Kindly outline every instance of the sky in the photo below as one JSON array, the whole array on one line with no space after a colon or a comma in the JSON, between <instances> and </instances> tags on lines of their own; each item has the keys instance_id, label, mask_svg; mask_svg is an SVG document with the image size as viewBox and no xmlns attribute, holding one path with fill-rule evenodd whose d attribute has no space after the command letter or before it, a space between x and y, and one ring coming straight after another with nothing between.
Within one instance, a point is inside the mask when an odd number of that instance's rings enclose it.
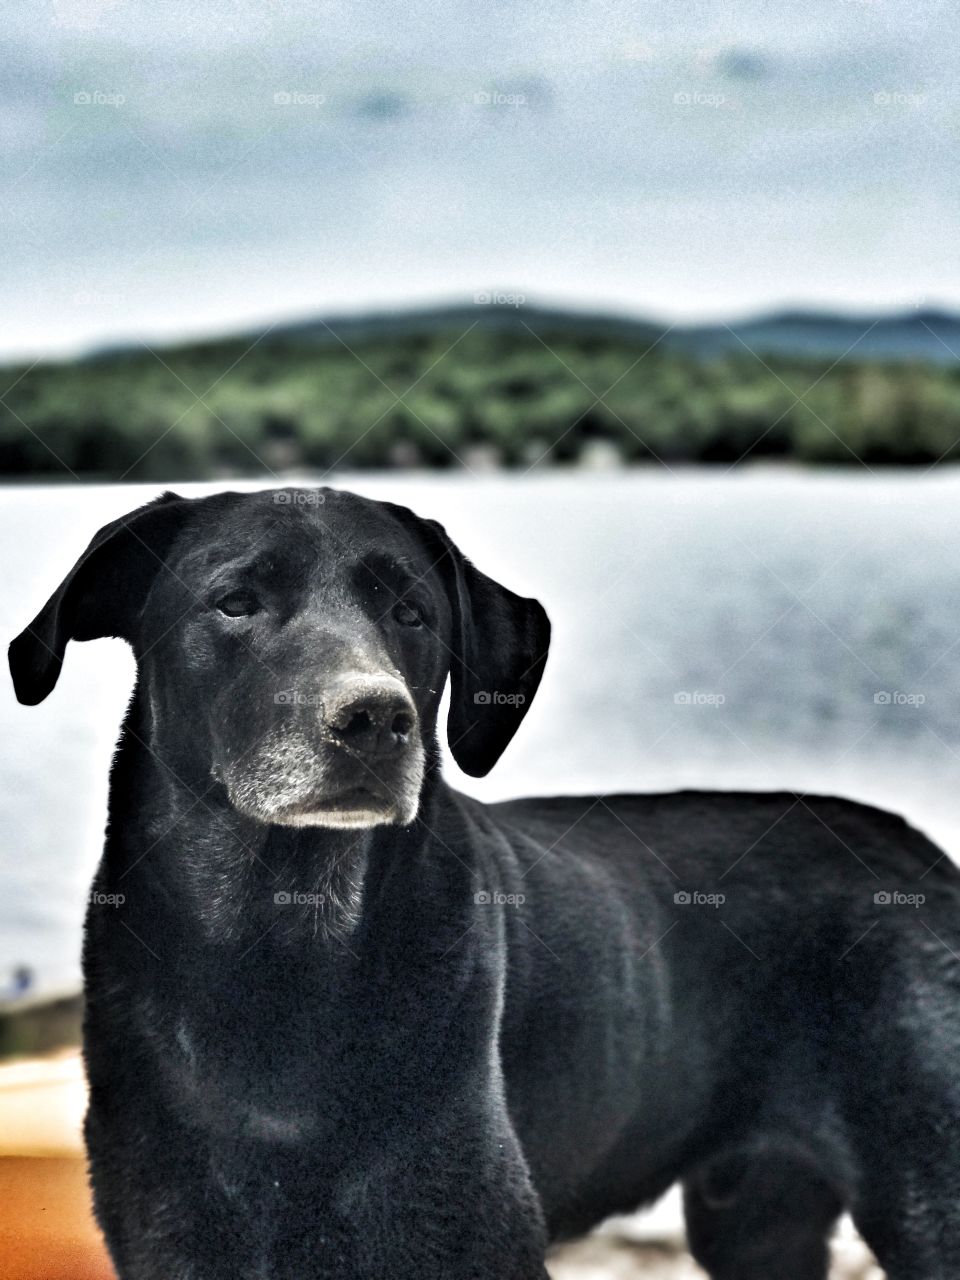
<instances>
[{"instance_id":1,"label":"sky","mask_svg":"<svg viewBox=\"0 0 960 1280\"><path fill-rule=\"evenodd\" d=\"M114 0L1 1L0 6L0 210L6 250L0 284L0 357L66 354L139 338L153 342L265 326L273 320L503 297L681 321L734 317L795 305L860 311L960 304L957 217L960 176L960 12L946 0L805 0L800 6L751 0L675 5L564 0L551 4L474 0L421 0L417 3L193 0L192 4Z\"/></svg>"}]
</instances>

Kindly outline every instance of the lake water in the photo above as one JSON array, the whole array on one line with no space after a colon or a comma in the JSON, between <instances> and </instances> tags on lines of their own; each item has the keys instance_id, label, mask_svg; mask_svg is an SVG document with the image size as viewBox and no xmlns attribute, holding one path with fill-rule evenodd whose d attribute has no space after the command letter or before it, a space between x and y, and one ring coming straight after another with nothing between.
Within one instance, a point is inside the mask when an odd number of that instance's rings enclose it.
<instances>
[{"instance_id":1,"label":"lake water","mask_svg":"<svg viewBox=\"0 0 960 1280\"><path fill-rule=\"evenodd\" d=\"M440 520L479 566L521 593L539 596L554 622L554 645L541 692L513 746L489 778L475 783L447 765L452 781L483 797L574 791L661 790L692 786L836 792L896 809L956 853L960 845L960 473L859 475L756 469L727 477L697 469L671 476L655 471L483 478L407 475L342 477L342 486L403 503ZM0 986L13 964L28 963L46 987L77 981L83 904L103 836L108 762L133 679L133 661L120 641L71 646L57 691L39 708L19 708L6 679L0 682L2 839L0 870ZM0 597L0 633L11 638L30 620L99 525L155 495L155 487L93 487L0 489L0 545L7 581ZM194 494L226 486L184 485L178 491Z\"/></svg>"}]
</instances>

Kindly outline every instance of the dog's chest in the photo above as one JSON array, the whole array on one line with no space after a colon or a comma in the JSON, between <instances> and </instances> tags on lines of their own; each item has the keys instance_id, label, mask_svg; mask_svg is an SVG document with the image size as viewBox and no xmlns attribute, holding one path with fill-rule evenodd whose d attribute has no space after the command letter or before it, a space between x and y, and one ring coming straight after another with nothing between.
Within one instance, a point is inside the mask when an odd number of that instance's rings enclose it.
<instances>
[{"instance_id":1,"label":"dog's chest","mask_svg":"<svg viewBox=\"0 0 960 1280\"><path fill-rule=\"evenodd\" d=\"M187 1011L181 1011L174 1022L172 1050L162 1058L171 1096L192 1126L198 1126L212 1136L290 1146L319 1136L324 1126L323 1055L297 1037L277 1039L248 1033L240 1035L226 1022L212 1030L207 1024L199 1026Z\"/></svg>"}]
</instances>

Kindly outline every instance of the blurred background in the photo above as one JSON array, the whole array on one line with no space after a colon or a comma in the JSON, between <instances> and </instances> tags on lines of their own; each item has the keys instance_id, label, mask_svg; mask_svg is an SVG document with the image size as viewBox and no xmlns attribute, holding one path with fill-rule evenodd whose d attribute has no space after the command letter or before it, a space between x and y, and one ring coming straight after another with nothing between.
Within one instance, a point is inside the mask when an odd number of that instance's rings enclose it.
<instances>
[{"instance_id":1,"label":"blurred background","mask_svg":"<svg viewBox=\"0 0 960 1280\"><path fill-rule=\"evenodd\" d=\"M190 493L300 481L346 486L435 516L484 570L547 605L556 631L547 679L516 743L489 780L450 779L481 796L704 786L838 792L898 810L952 852L960 847L960 633L956 621L960 584L960 264L957 246L960 17L939 0L817 0L792 8L763 3L478 5L217 1L149 7L122 0L3 4L0 216L7 248L0 288L0 548L6 572L0 619L9 638L30 620L98 526L169 487ZM102 838L109 757L135 672L122 644L74 645L55 696L30 711L0 692L0 1152L0 1257L9 1276L107 1276L88 1213L78 1130L84 1086L77 1056L80 925ZM691 1276L674 1199L554 1258L556 1280ZM848 1227L836 1241L836 1276L875 1274Z\"/></svg>"}]
</instances>

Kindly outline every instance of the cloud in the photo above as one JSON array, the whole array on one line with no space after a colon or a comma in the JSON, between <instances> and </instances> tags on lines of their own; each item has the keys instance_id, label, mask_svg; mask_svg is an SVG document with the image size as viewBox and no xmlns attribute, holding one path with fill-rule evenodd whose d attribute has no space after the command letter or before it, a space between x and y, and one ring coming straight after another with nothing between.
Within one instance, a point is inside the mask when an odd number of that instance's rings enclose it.
<instances>
[{"instance_id":1,"label":"cloud","mask_svg":"<svg viewBox=\"0 0 960 1280\"><path fill-rule=\"evenodd\" d=\"M135 332L168 332L271 314L471 294L499 279L528 293L686 316L706 307L742 311L791 299L863 301L864 290L895 299L907 290L960 300L960 275L949 276L952 169L942 161L952 141L952 90L960 65L957 13L924 0L907 11L844 0L817 0L791 11L748 0L733 13L669 8L646 17L619 0L596 5L563 0L545 24L541 11L430 0L398 17L379 0L363 6L295 0L268 9L246 0L175 1L161 10L89 0L62 0L45 27L23 10L11 10L0 68L0 140L10 193L0 215L11 254L0 287L3 349L70 346ZM108 313L69 302L78 291L124 299Z\"/></svg>"}]
</instances>

